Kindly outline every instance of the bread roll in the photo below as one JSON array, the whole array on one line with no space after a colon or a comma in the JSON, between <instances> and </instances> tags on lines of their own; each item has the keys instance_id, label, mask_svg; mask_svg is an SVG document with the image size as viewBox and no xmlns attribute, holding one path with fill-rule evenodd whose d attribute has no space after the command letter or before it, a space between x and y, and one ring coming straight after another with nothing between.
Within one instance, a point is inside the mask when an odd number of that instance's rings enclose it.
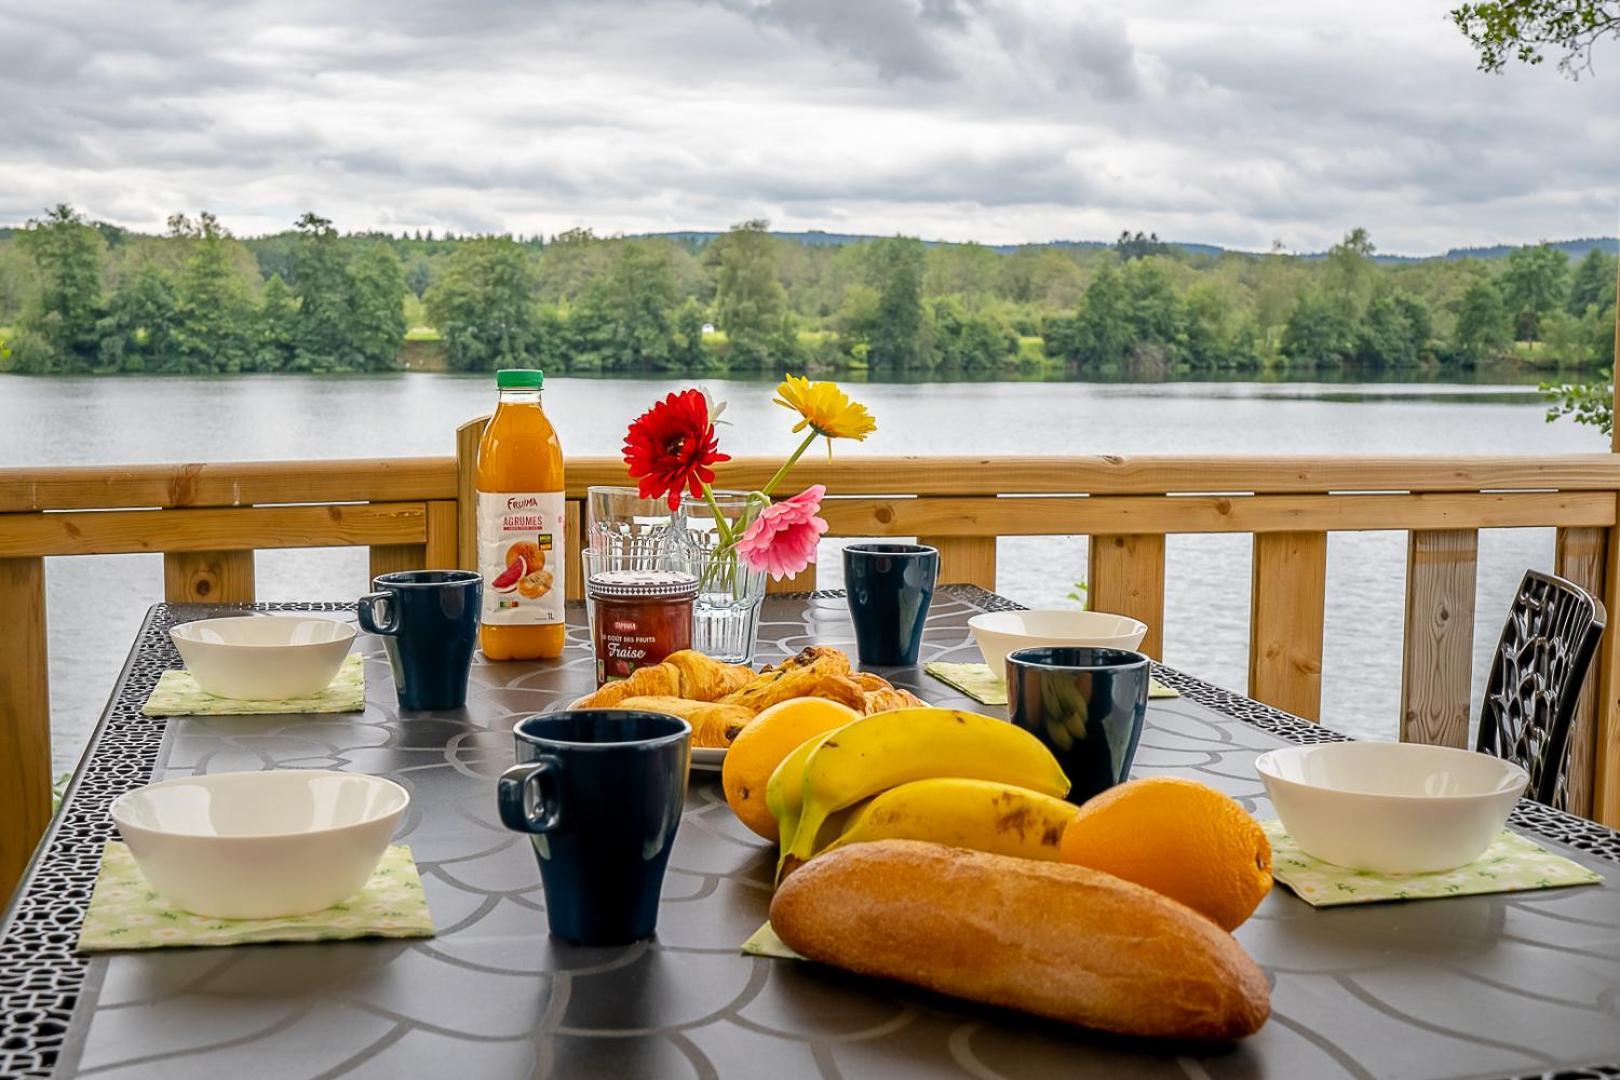
<instances>
[{"instance_id":1,"label":"bread roll","mask_svg":"<svg viewBox=\"0 0 1620 1080\"><path fill-rule=\"evenodd\" d=\"M770 908L771 923L783 942L807 958L868 975L894 979L943 993L1124 1035L1226 1041L1254 1033L1269 1016L1269 985L1263 972L1231 936L1197 913L1153 891L1084 867L1014 858L910 840L884 840L832 850L803 865L780 886Z\"/></svg>"}]
</instances>

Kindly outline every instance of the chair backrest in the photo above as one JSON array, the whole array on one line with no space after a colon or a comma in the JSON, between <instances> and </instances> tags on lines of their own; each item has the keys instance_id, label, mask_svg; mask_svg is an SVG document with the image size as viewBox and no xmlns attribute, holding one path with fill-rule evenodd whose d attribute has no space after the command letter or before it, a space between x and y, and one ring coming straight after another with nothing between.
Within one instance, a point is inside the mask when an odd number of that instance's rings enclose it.
<instances>
[{"instance_id":1,"label":"chair backrest","mask_svg":"<svg viewBox=\"0 0 1620 1080\"><path fill-rule=\"evenodd\" d=\"M1576 585L1559 577L1532 570L1524 574L1495 652L1483 702L1476 749L1521 764L1531 776L1527 794L1538 802L1559 807L1566 805L1565 777L1572 720L1584 679L1607 620L1603 604Z\"/></svg>"}]
</instances>

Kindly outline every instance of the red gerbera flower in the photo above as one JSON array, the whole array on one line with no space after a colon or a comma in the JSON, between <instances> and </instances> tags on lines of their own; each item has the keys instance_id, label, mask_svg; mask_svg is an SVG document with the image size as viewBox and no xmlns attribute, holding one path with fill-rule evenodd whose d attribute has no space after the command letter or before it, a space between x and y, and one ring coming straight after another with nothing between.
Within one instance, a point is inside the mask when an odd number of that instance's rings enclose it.
<instances>
[{"instance_id":1,"label":"red gerbera flower","mask_svg":"<svg viewBox=\"0 0 1620 1080\"><path fill-rule=\"evenodd\" d=\"M707 403L701 391L690 389L657 402L629 426L623 450L630 477L638 481L640 497L648 499L666 497L671 511L678 509L683 491L699 498L705 484L712 484L715 478L712 465L730 460L729 455L718 452L718 442Z\"/></svg>"}]
</instances>

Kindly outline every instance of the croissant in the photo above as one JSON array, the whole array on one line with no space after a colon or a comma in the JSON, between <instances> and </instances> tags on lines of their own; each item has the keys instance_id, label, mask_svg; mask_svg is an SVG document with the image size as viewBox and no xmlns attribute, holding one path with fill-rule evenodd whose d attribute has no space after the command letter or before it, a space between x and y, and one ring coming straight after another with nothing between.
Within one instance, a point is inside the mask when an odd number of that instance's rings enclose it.
<instances>
[{"instance_id":1,"label":"croissant","mask_svg":"<svg viewBox=\"0 0 1620 1080\"><path fill-rule=\"evenodd\" d=\"M638 669L626 679L607 684L573 704L577 708L609 708L620 704L627 698L639 696L664 696L704 702L716 701L741 688L755 677L748 666L721 663L693 649L672 652L662 663Z\"/></svg>"},{"instance_id":2,"label":"croissant","mask_svg":"<svg viewBox=\"0 0 1620 1080\"><path fill-rule=\"evenodd\" d=\"M831 674L849 674L851 666L847 654L834 646L812 645L801 650L793 656L775 665L769 665L763 668L761 674L784 673L804 668L815 667L819 670L824 670Z\"/></svg>"},{"instance_id":3,"label":"croissant","mask_svg":"<svg viewBox=\"0 0 1620 1080\"><path fill-rule=\"evenodd\" d=\"M888 690L893 688L889 681L878 675L865 672L851 672L850 677L868 693L875 691Z\"/></svg>"},{"instance_id":4,"label":"croissant","mask_svg":"<svg viewBox=\"0 0 1620 1080\"><path fill-rule=\"evenodd\" d=\"M688 721L693 729L692 746L714 748L726 748L736 736L753 718L753 713L743 707L691 700L670 696L634 696L620 701L615 707L662 713L679 717Z\"/></svg>"},{"instance_id":5,"label":"croissant","mask_svg":"<svg viewBox=\"0 0 1620 1080\"><path fill-rule=\"evenodd\" d=\"M868 691L864 695L864 707L861 711L868 714L894 709L925 706L925 702L908 690L892 688Z\"/></svg>"},{"instance_id":6,"label":"croissant","mask_svg":"<svg viewBox=\"0 0 1620 1080\"><path fill-rule=\"evenodd\" d=\"M813 666L761 674L744 687L721 699L723 703L743 706L756 713L781 701L802 697L822 697L841 702L858 712L864 709L864 692L861 686L846 675L819 669Z\"/></svg>"}]
</instances>

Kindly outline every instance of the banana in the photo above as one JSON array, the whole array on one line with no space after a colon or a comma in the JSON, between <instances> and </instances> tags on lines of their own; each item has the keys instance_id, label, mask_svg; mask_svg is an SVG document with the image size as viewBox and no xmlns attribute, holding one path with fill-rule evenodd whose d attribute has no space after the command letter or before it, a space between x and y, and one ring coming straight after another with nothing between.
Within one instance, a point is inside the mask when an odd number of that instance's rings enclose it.
<instances>
[{"instance_id":1,"label":"banana","mask_svg":"<svg viewBox=\"0 0 1620 1080\"><path fill-rule=\"evenodd\" d=\"M881 791L914 781L939 777L957 777L1010 783L1060 798L1071 786L1055 758L1032 734L1001 719L941 708L923 707L888 711L864 717L832 732L810 751L804 765L796 827L790 834L783 819L783 849L777 872L779 878L814 854L822 827L830 815Z\"/></svg>"},{"instance_id":2,"label":"banana","mask_svg":"<svg viewBox=\"0 0 1620 1080\"><path fill-rule=\"evenodd\" d=\"M1021 858L1056 861L1063 831L1078 809L1075 805L1043 793L1003 783L951 777L913 781L888 790L853 808L839 835L823 852L857 843L887 839L915 839Z\"/></svg>"},{"instance_id":3,"label":"banana","mask_svg":"<svg viewBox=\"0 0 1620 1080\"><path fill-rule=\"evenodd\" d=\"M766 807L778 823L778 835L781 845L785 848L795 834L801 811L802 782L805 766L811 753L840 728L807 738L776 767L767 783L766 794Z\"/></svg>"}]
</instances>

